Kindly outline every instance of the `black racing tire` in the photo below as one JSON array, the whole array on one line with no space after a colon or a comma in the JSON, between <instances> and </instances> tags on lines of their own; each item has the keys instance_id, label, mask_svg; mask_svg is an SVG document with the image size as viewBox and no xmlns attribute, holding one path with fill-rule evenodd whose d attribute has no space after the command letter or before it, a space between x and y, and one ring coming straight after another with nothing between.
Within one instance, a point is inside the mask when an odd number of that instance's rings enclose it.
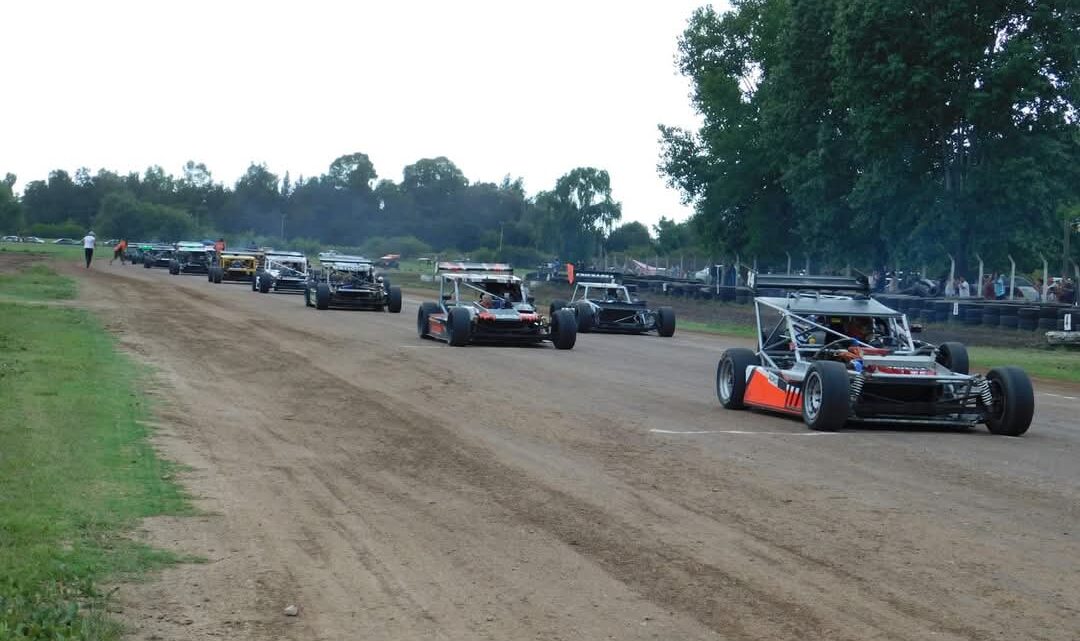
<instances>
[{"instance_id":1,"label":"black racing tire","mask_svg":"<svg viewBox=\"0 0 1080 641\"><path fill-rule=\"evenodd\" d=\"M148 257L143 257L142 263L143 263L144 268L148 268L146 269L152 268L152 262L150 258Z\"/></svg>"},{"instance_id":2,"label":"black racing tire","mask_svg":"<svg viewBox=\"0 0 1080 641\"><path fill-rule=\"evenodd\" d=\"M452 307L449 311L447 322L448 341L450 345L458 347L467 345L471 336L472 325L471 316L467 308L461 307Z\"/></svg>"},{"instance_id":3,"label":"black racing tire","mask_svg":"<svg viewBox=\"0 0 1080 641\"><path fill-rule=\"evenodd\" d=\"M430 315L441 311L439 305L433 302L425 302L420 305L418 312L417 327L418 337L425 338L428 336L427 331Z\"/></svg>"},{"instance_id":4,"label":"black racing tire","mask_svg":"<svg viewBox=\"0 0 1080 641\"><path fill-rule=\"evenodd\" d=\"M945 342L938 346L938 350L936 361L954 373L967 375L969 372L969 360L968 353L965 346L961 343L957 342Z\"/></svg>"},{"instance_id":5,"label":"black racing tire","mask_svg":"<svg viewBox=\"0 0 1080 641\"><path fill-rule=\"evenodd\" d=\"M213 267L211 271L210 277L212 282L216 284L220 284L223 279L224 270L220 267Z\"/></svg>"},{"instance_id":6,"label":"black racing tire","mask_svg":"<svg viewBox=\"0 0 1080 641\"><path fill-rule=\"evenodd\" d=\"M175 260L171 260L168 267L168 272L172 275L179 275L180 271L180 266L179 262Z\"/></svg>"},{"instance_id":7,"label":"black racing tire","mask_svg":"<svg viewBox=\"0 0 1080 641\"><path fill-rule=\"evenodd\" d=\"M402 308L402 295L400 287L390 287L387 309L390 313L400 313Z\"/></svg>"},{"instance_id":8,"label":"black racing tire","mask_svg":"<svg viewBox=\"0 0 1080 641\"><path fill-rule=\"evenodd\" d=\"M315 302L317 310L326 310L329 308L331 296L329 285L325 283L320 283L316 285L315 298Z\"/></svg>"},{"instance_id":9,"label":"black racing tire","mask_svg":"<svg viewBox=\"0 0 1080 641\"><path fill-rule=\"evenodd\" d=\"M549 309L549 316L554 317L556 311L564 308L568 305L566 301L561 299L556 299L551 302Z\"/></svg>"},{"instance_id":10,"label":"black racing tire","mask_svg":"<svg viewBox=\"0 0 1080 641\"><path fill-rule=\"evenodd\" d=\"M850 381L845 364L832 361L819 361L812 364L808 370L803 383L803 396L802 413L804 421L809 428L818 431L835 431L841 429L847 421L850 411Z\"/></svg>"},{"instance_id":11,"label":"black racing tire","mask_svg":"<svg viewBox=\"0 0 1080 641\"><path fill-rule=\"evenodd\" d=\"M656 314L658 335L662 337L670 337L674 335L676 326L676 315L672 307L665 306L659 307Z\"/></svg>"},{"instance_id":12,"label":"black racing tire","mask_svg":"<svg viewBox=\"0 0 1080 641\"><path fill-rule=\"evenodd\" d=\"M998 323L1000 327L1010 329L1017 329L1020 325L1020 318L1015 315L1003 315L999 317L999 321Z\"/></svg>"},{"instance_id":13,"label":"black racing tire","mask_svg":"<svg viewBox=\"0 0 1080 641\"><path fill-rule=\"evenodd\" d=\"M257 285L259 293L269 293L273 287L273 277L268 273L264 272L260 275L256 275L253 284Z\"/></svg>"},{"instance_id":14,"label":"black racing tire","mask_svg":"<svg viewBox=\"0 0 1080 641\"><path fill-rule=\"evenodd\" d=\"M723 353L717 366L716 383L716 391L718 399L723 407L727 409L744 409L745 405L743 401L746 385L746 371L748 367L760 364L760 360L754 351L746 348L729 348Z\"/></svg>"},{"instance_id":15,"label":"black racing tire","mask_svg":"<svg viewBox=\"0 0 1080 641\"><path fill-rule=\"evenodd\" d=\"M1059 321L1055 318L1040 317L1038 320L1038 328L1041 330L1047 331L1056 329L1058 322Z\"/></svg>"},{"instance_id":16,"label":"black racing tire","mask_svg":"<svg viewBox=\"0 0 1080 641\"><path fill-rule=\"evenodd\" d=\"M1013 366L990 369L986 377L994 400L993 405L988 411L985 421L990 433L1016 437L1024 434L1030 426L1034 410L1034 393L1030 379L1022 369Z\"/></svg>"},{"instance_id":17,"label":"black racing tire","mask_svg":"<svg viewBox=\"0 0 1080 641\"><path fill-rule=\"evenodd\" d=\"M562 350L568 350L573 348L576 342L577 330L577 319L571 309L558 309L551 317L551 340L556 348Z\"/></svg>"},{"instance_id":18,"label":"black racing tire","mask_svg":"<svg viewBox=\"0 0 1080 641\"><path fill-rule=\"evenodd\" d=\"M576 315L577 325L577 331L580 333L589 333L595 325L595 318L594 311L591 304L586 301L578 301L574 303L573 308Z\"/></svg>"},{"instance_id":19,"label":"black racing tire","mask_svg":"<svg viewBox=\"0 0 1080 641\"><path fill-rule=\"evenodd\" d=\"M306 307L314 307L312 300L311 295L311 288L305 284L304 295L304 301Z\"/></svg>"}]
</instances>

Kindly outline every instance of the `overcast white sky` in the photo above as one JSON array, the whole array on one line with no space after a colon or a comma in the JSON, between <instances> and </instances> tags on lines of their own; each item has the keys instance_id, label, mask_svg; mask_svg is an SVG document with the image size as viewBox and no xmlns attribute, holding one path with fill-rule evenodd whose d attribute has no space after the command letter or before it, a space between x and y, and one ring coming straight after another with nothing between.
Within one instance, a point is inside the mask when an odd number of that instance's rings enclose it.
<instances>
[{"instance_id":1,"label":"overcast white sky","mask_svg":"<svg viewBox=\"0 0 1080 641\"><path fill-rule=\"evenodd\" d=\"M523 177L529 194L551 187L559 176L576 166L595 166L611 172L614 196L623 203L624 219L653 224L662 214L682 220L691 213L657 173L659 123L696 127L698 119L689 102L690 85L675 69L676 41L692 11L705 0L657 0L635 3L612 0L327 2L163 1L46 2L13 0L3 8L0 168L19 175L18 190L54 169L105 168L125 173L158 164L177 176L188 159L205 162L217 180L231 185L252 161L266 163L274 173L309 176L324 173L335 157L358 150L370 155L380 176L400 181L402 167L421 158L443 155L454 161L471 181L497 181L507 174Z\"/></svg>"}]
</instances>

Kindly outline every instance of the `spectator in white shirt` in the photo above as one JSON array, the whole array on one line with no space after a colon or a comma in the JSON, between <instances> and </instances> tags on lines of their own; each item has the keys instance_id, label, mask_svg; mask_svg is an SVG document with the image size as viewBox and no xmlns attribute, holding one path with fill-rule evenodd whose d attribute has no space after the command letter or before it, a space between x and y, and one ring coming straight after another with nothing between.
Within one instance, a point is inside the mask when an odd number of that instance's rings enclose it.
<instances>
[{"instance_id":1,"label":"spectator in white shirt","mask_svg":"<svg viewBox=\"0 0 1080 641\"><path fill-rule=\"evenodd\" d=\"M971 294L970 289L970 285L962 275L958 277L957 293L959 297L964 298L970 297Z\"/></svg>"},{"instance_id":2,"label":"spectator in white shirt","mask_svg":"<svg viewBox=\"0 0 1080 641\"><path fill-rule=\"evenodd\" d=\"M95 246L96 239L93 231L89 231L83 239L83 244L86 264L86 268L90 268L91 263Z\"/></svg>"}]
</instances>

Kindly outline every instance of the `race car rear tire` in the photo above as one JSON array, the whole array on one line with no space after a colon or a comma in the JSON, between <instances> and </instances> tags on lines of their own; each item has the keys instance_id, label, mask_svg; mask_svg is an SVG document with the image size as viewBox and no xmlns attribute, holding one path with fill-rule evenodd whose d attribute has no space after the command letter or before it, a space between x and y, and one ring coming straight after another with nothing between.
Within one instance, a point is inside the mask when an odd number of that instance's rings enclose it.
<instances>
[{"instance_id":1,"label":"race car rear tire","mask_svg":"<svg viewBox=\"0 0 1080 641\"><path fill-rule=\"evenodd\" d=\"M421 304L418 312L417 329L419 338L426 338L430 315L442 311L438 304L431 302L425 302Z\"/></svg>"},{"instance_id":2,"label":"race car rear tire","mask_svg":"<svg viewBox=\"0 0 1080 641\"><path fill-rule=\"evenodd\" d=\"M257 284L259 293L269 293L273 286L273 277L265 272L264 273L255 277L256 284Z\"/></svg>"},{"instance_id":3,"label":"race car rear tire","mask_svg":"<svg viewBox=\"0 0 1080 641\"><path fill-rule=\"evenodd\" d=\"M211 279L213 283L218 284L222 283L224 272L221 267L215 267L211 269Z\"/></svg>"},{"instance_id":4,"label":"race car rear tire","mask_svg":"<svg viewBox=\"0 0 1080 641\"><path fill-rule=\"evenodd\" d=\"M471 316L466 308L460 307L454 307L450 309L447 321L448 341L451 346L464 346L469 342L471 331Z\"/></svg>"},{"instance_id":5,"label":"race car rear tire","mask_svg":"<svg viewBox=\"0 0 1080 641\"><path fill-rule=\"evenodd\" d=\"M657 309L657 328L659 336L664 337L669 337L674 336L676 324L676 316L672 307L664 306Z\"/></svg>"},{"instance_id":6,"label":"race car rear tire","mask_svg":"<svg viewBox=\"0 0 1080 641\"><path fill-rule=\"evenodd\" d=\"M990 432L997 435L1020 436L1028 430L1033 416L1034 406L1034 394L1030 379L1022 369L1014 366L1006 366L989 370L987 378L994 401L993 407L989 408L985 422Z\"/></svg>"},{"instance_id":7,"label":"race car rear tire","mask_svg":"<svg viewBox=\"0 0 1080 641\"><path fill-rule=\"evenodd\" d=\"M319 283L316 288L315 297L316 308L319 310L325 310L329 308L331 294L329 286L325 283Z\"/></svg>"},{"instance_id":8,"label":"race car rear tire","mask_svg":"<svg viewBox=\"0 0 1080 641\"><path fill-rule=\"evenodd\" d=\"M178 262L172 259L169 264L168 271L171 275L178 275L180 272L180 266Z\"/></svg>"},{"instance_id":9,"label":"race car rear tire","mask_svg":"<svg viewBox=\"0 0 1080 641\"><path fill-rule=\"evenodd\" d=\"M571 349L575 346L578 326L578 322L573 312L568 309L558 309L551 317L551 339L554 345L557 349L566 350Z\"/></svg>"},{"instance_id":10,"label":"race car rear tire","mask_svg":"<svg viewBox=\"0 0 1080 641\"><path fill-rule=\"evenodd\" d=\"M387 309L390 313L400 313L402 306L402 295L400 287L390 287L389 292L389 297Z\"/></svg>"},{"instance_id":11,"label":"race car rear tire","mask_svg":"<svg viewBox=\"0 0 1080 641\"><path fill-rule=\"evenodd\" d=\"M945 342L938 346L938 353L936 361L954 373L961 374L969 374L969 362L968 353L965 346L961 343L957 342Z\"/></svg>"},{"instance_id":12,"label":"race car rear tire","mask_svg":"<svg viewBox=\"0 0 1080 641\"><path fill-rule=\"evenodd\" d=\"M557 310L567 307L567 301L560 299L556 299L551 302L549 309L549 315L553 318Z\"/></svg>"},{"instance_id":13,"label":"race car rear tire","mask_svg":"<svg viewBox=\"0 0 1080 641\"><path fill-rule=\"evenodd\" d=\"M804 421L810 429L821 431L834 431L842 428L849 417L850 381L845 364L831 361L820 361L812 364L807 372L803 385L803 394L802 413Z\"/></svg>"},{"instance_id":14,"label":"race car rear tire","mask_svg":"<svg viewBox=\"0 0 1080 641\"><path fill-rule=\"evenodd\" d=\"M716 382L716 391L718 399L723 407L727 409L745 409L743 399L746 386L746 372L748 367L758 365L760 361L755 352L746 348L730 348L723 353L717 367Z\"/></svg>"},{"instance_id":15,"label":"race car rear tire","mask_svg":"<svg viewBox=\"0 0 1080 641\"><path fill-rule=\"evenodd\" d=\"M579 301L574 304L573 309L575 310L577 323L577 332L582 333L587 333L591 331L595 324L595 320L594 311L591 305L585 301Z\"/></svg>"}]
</instances>

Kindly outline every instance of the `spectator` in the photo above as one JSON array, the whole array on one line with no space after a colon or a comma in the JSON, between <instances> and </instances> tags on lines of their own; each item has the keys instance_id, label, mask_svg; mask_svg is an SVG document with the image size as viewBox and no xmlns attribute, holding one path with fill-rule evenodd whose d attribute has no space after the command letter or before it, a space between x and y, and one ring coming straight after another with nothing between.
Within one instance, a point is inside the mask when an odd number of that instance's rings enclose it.
<instances>
[{"instance_id":1,"label":"spectator","mask_svg":"<svg viewBox=\"0 0 1080 641\"><path fill-rule=\"evenodd\" d=\"M1000 273L995 280L993 286L993 297L997 300L1004 300L1006 297L1006 287L1003 273Z\"/></svg>"},{"instance_id":2,"label":"spectator","mask_svg":"<svg viewBox=\"0 0 1080 641\"><path fill-rule=\"evenodd\" d=\"M114 253L113 257L110 261L110 266L118 257L121 261L121 265L125 264L125 252L127 247L127 243L126 239L120 239L114 247Z\"/></svg>"},{"instance_id":3,"label":"spectator","mask_svg":"<svg viewBox=\"0 0 1080 641\"><path fill-rule=\"evenodd\" d=\"M85 260L85 267L89 270L91 263L96 242L96 238L93 231L91 230L84 236L83 241Z\"/></svg>"},{"instance_id":4,"label":"spectator","mask_svg":"<svg viewBox=\"0 0 1080 641\"><path fill-rule=\"evenodd\" d=\"M983 277L983 281L981 285L981 292L982 298L989 300L994 298L994 291L993 280L996 274L988 274Z\"/></svg>"},{"instance_id":5,"label":"spectator","mask_svg":"<svg viewBox=\"0 0 1080 641\"><path fill-rule=\"evenodd\" d=\"M1044 282L1043 278L1039 277L1036 281L1035 285L1037 300L1041 301L1043 298Z\"/></svg>"},{"instance_id":6,"label":"spectator","mask_svg":"<svg viewBox=\"0 0 1080 641\"><path fill-rule=\"evenodd\" d=\"M971 296L970 285L962 275L958 277L957 293L958 297L963 298L967 298Z\"/></svg>"}]
</instances>

